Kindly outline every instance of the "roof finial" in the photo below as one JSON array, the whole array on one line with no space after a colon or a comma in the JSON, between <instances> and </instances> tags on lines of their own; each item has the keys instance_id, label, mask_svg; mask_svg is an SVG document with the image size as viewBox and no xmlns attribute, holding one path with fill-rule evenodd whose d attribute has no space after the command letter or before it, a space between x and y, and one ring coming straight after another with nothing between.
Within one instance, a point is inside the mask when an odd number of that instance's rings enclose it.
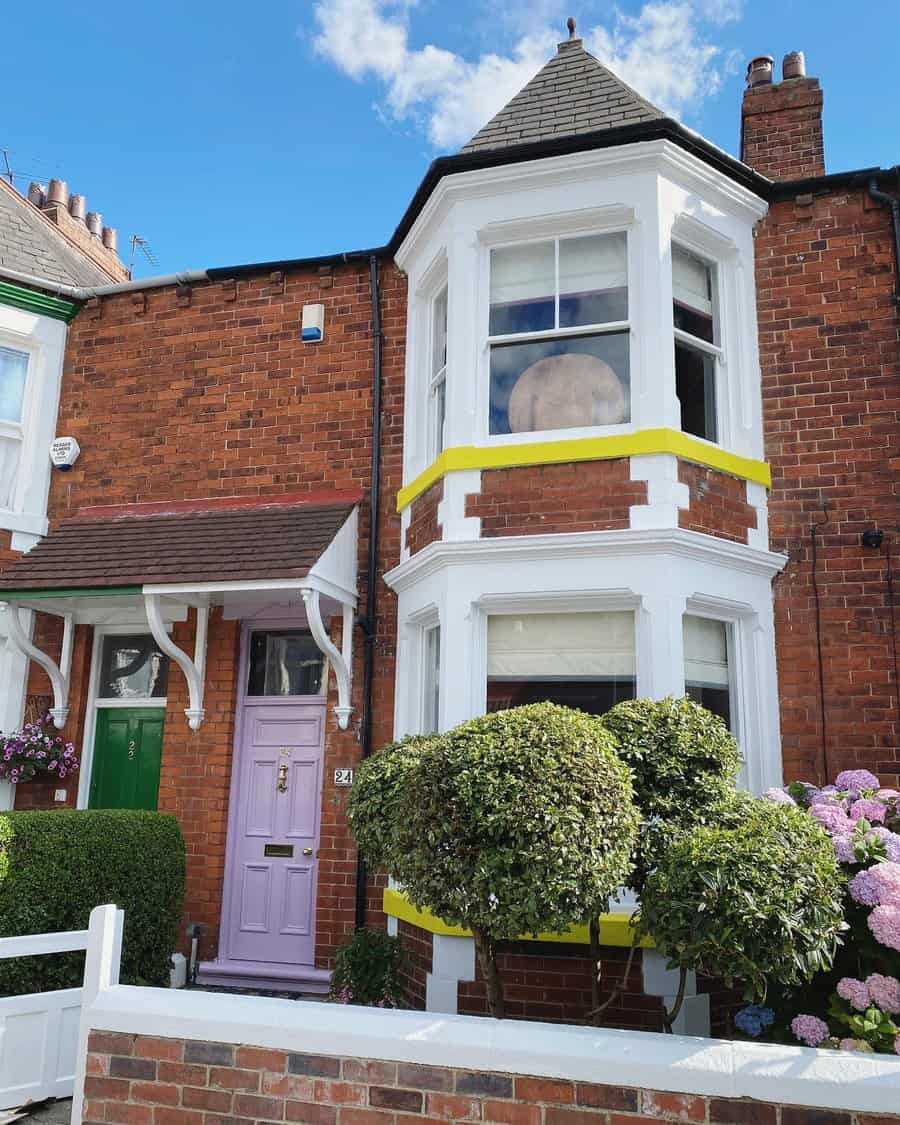
<instances>
[{"instance_id":1,"label":"roof finial","mask_svg":"<svg viewBox=\"0 0 900 1125\"><path fill-rule=\"evenodd\" d=\"M569 39L571 40L576 38L576 21L574 17L570 16L567 20L567 26L569 33Z\"/></svg>"}]
</instances>

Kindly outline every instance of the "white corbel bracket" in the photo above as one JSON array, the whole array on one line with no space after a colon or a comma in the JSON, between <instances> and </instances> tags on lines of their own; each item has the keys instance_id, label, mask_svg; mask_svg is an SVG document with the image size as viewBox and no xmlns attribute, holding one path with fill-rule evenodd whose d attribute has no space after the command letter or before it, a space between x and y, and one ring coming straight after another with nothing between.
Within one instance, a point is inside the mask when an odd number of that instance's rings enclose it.
<instances>
[{"instance_id":1,"label":"white corbel bracket","mask_svg":"<svg viewBox=\"0 0 900 1125\"><path fill-rule=\"evenodd\" d=\"M333 708L340 730L348 729L351 714L353 709L350 702L352 677L352 644L354 611L351 605L343 603L343 626L342 651L338 650L330 638L322 620L319 591L315 588L303 587L301 591L312 636L320 650L329 660L334 670L338 692L338 704Z\"/></svg>"},{"instance_id":2,"label":"white corbel bracket","mask_svg":"<svg viewBox=\"0 0 900 1125\"><path fill-rule=\"evenodd\" d=\"M63 729L69 714L68 696L74 633L74 619L71 613L62 614L64 625L60 661L58 665L50 656L36 647L22 628L18 604L0 602L0 607L5 619L7 636L13 647L26 657L34 661L46 671L52 686L54 705L49 711L56 729Z\"/></svg>"},{"instance_id":3,"label":"white corbel bracket","mask_svg":"<svg viewBox=\"0 0 900 1125\"><path fill-rule=\"evenodd\" d=\"M208 603L198 601L194 654L193 660L173 642L165 627L160 606L160 595L155 593L144 593L144 599L148 623L152 635L162 651L180 667L188 683L189 695L189 707L184 710L190 729L197 732L206 714L203 706L209 608Z\"/></svg>"}]
</instances>

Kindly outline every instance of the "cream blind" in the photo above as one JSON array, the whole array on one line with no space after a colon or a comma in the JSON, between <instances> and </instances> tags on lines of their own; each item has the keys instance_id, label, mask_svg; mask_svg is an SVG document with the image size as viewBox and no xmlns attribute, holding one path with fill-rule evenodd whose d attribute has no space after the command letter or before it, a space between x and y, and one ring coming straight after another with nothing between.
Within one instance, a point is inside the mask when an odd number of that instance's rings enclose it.
<instances>
[{"instance_id":1,"label":"cream blind","mask_svg":"<svg viewBox=\"0 0 900 1125\"><path fill-rule=\"evenodd\" d=\"M686 614L683 619L685 677L686 683L727 688L729 683L728 664L727 625L723 622Z\"/></svg>"},{"instance_id":2,"label":"cream blind","mask_svg":"<svg viewBox=\"0 0 900 1125\"><path fill-rule=\"evenodd\" d=\"M675 301L708 315L712 314L710 267L697 258L676 246L672 246L673 292Z\"/></svg>"},{"instance_id":3,"label":"cream blind","mask_svg":"<svg viewBox=\"0 0 900 1125\"><path fill-rule=\"evenodd\" d=\"M490 299L491 305L503 305L542 298L553 299L555 292L555 249L553 241L496 249L491 252L491 268Z\"/></svg>"},{"instance_id":4,"label":"cream blind","mask_svg":"<svg viewBox=\"0 0 900 1125\"><path fill-rule=\"evenodd\" d=\"M559 243L560 295L593 293L611 289L624 288L627 283L626 252L626 237L624 233L563 239Z\"/></svg>"},{"instance_id":5,"label":"cream blind","mask_svg":"<svg viewBox=\"0 0 900 1125\"><path fill-rule=\"evenodd\" d=\"M493 677L544 678L551 677L564 679L635 675L634 613L630 611L591 613L555 613L491 616L488 621L488 675Z\"/></svg>"}]
</instances>

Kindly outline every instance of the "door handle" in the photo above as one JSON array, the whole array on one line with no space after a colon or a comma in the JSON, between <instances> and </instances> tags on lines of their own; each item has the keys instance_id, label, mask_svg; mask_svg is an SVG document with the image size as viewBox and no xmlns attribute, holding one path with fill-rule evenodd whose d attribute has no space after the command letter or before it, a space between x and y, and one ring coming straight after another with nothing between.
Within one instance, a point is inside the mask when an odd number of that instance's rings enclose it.
<instances>
[{"instance_id":1,"label":"door handle","mask_svg":"<svg viewBox=\"0 0 900 1125\"><path fill-rule=\"evenodd\" d=\"M302 854L306 856L311 856L313 853L313 849L309 847L302 848Z\"/></svg>"},{"instance_id":2,"label":"door handle","mask_svg":"<svg viewBox=\"0 0 900 1125\"><path fill-rule=\"evenodd\" d=\"M278 773L278 781L277 788L279 793L286 793L288 786L288 767L287 763L282 763L279 768Z\"/></svg>"}]
</instances>

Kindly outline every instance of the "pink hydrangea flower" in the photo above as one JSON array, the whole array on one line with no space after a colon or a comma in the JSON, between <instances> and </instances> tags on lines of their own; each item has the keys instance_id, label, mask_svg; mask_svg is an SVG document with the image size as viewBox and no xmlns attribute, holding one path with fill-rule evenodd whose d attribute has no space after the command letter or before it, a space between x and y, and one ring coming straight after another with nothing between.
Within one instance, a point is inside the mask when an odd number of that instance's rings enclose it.
<instances>
[{"instance_id":1,"label":"pink hydrangea flower","mask_svg":"<svg viewBox=\"0 0 900 1125\"><path fill-rule=\"evenodd\" d=\"M850 817L855 821L864 818L871 822L879 823L885 820L887 809L883 803L875 799L859 799L852 804L849 811Z\"/></svg>"},{"instance_id":2,"label":"pink hydrangea flower","mask_svg":"<svg viewBox=\"0 0 900 1125\"><path fill-rule=\"evenodd\" d=\"M783 789L775 787L771 787L762 794L764 798L776 804L792 805L796 804L795 800Z\"/></svg>"},{"instance_id":3,"label":"pink hydrangea flower","mask_svg":"<svg viewBox=\"0 0 900 1125\"><path fill-rule=\"evenodd\" d=\"M866 978L865 985L871 1001L883 1011L889 1014L900 1014L900 981L893 977L875 973Z\"/></svg>"},{"instance_id":4,"label":"pink hydrangea flower","mask_svg":"<svg viewBox=\"0 0 900 1125\"><path fill-rule=\"evenodd\" d=\"M887 859L892 862L900 864L900 835L891 831L883 826L878 826L873 828L872 833L884 843Z\"/></svg>"},{"instance_id":5,"label":"pink hydrangea flower","mask_svg":"<svg viewBox=\"0 0 900 1125\"><path fill-rule=\"evenodd\" d=\"M860 1050L860 1041L853 1038L845 1038L840 1040L839 1049L843 1051L856 1051Z\"/></svg>"},{"instance_id":6,"label":"pink hydrangea flower","mask_svg":"<svg viewBox=\"0 0 900 1125\"><path fill-rule=\"evenodd\" d=\"M856 862L856 856L852 838L846 835L835 835L832 839L838 861L845 864L851 864Z\"/></svg>"},{"instance_id":7,"label":"pink hydrangea flower","mask_svg":"<svg viewBox=\"0 0 900 1125\"><path fill-rule=\"evenodd\" d=\"M828 1025L818 1017L806 1014L800 1014L793 1019L790 1026L792 1032L798 1040L811 1047L817 1047L829 1037Z\"/></svg>"},{"instance_id":8,"label":"pink hydrangea flower","mask_svg":"<svg viewBox=\"0 0 900 1125\"><path fill-rule=\"evenodd\" d=\"M832 803L814 803L810 809L810 814L832 834L847 835L851 834L856 823L850 819L842 808Z\"/></svg>"},{"instance_id":9,"label":"pink hydrangea flower","mask_svg":"<svg viewBox=\"0 0 900 1125\"><path fill-rule=\"evenodd\" d=\"M846 977L840 980L837 985L837 992L840 997L848 1002L858 1011L865 1011L870 1001L870 995L867 983L854 978Z\"/></svg>"},{"instance_id":10,"label":"pink hydrangea flower","mask_svg":"<svg viewBox=\"0 0 900 1125\"><path fill-rule=\"evenodd\" d=\"M841 771L835 780L836 789L844 791L849 790L877 790L880 786L879 779L869 771L864 769Z\"/></svg>"},{"instance_id":11,"label":"pink hydrangea flower","mask_svg":"<svg viewBox=\"0 0 900 1125\"><path fill-rule=\"evenodd\" d=\"M889 948L900 951L900 907L893 905L881 905L874 908L868 916L867 923L870 930L877 941Z\"/></svg>"}]
</instances>

